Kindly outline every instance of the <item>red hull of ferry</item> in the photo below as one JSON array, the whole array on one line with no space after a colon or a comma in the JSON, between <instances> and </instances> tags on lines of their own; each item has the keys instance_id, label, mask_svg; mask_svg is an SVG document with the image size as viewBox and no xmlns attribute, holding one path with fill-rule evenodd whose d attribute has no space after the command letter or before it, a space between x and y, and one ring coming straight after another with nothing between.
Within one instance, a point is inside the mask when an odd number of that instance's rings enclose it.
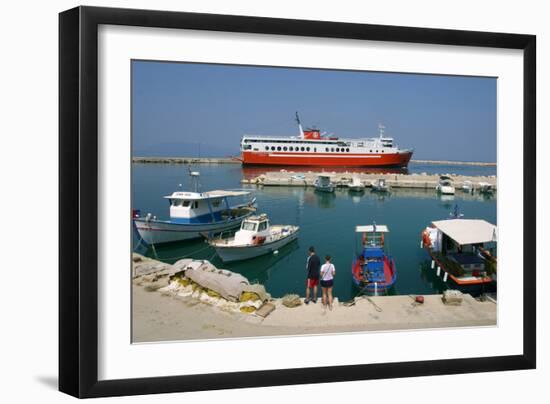
<instances>
[{"instance_id":1,"label":"red hull of ferry","mask_svg":"<svg viewBox=\"0 0 550 404\"><path fill-rule=\"evenodd\" d=\"M412 156L412 152L408 152L388 154L353 154L331 153L297 153L275 152L252 152L246 151L242 153L242 161L243 165L274 165L297 166L329 166L352 167L406 167Z\"/></svg>"}]
</instances>

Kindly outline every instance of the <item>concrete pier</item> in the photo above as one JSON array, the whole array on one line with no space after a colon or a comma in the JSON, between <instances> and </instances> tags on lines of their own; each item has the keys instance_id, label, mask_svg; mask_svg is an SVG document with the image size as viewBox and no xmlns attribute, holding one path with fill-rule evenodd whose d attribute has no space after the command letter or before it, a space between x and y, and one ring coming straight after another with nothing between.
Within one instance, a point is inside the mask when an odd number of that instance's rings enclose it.
<instances>
[{"instance_id":1,"label":"concrete pier","mask_svg":"<svg viewBox=\"0 0 550 404\"><path fill-rule=\"evenodd\" d=\"M362 183L369 187L379 179L385 179L387 184L391 187L400 188L434 189L438 183L440 175L423 173L419 174L379 174L348 172L319 171L297 172L290 171L284 170L268 172L251 179L243 179L240 183L247 184L252 184L268 186L302 186L311 187L319 175L326 175L330 176L332 182L338 187L347 187L353 177L359 177ZM453 181L455 188L461 188L466 181L470 181L475 189L479 189L479 183L490 183L495 190L497 187L497 176L467 176L451 174L443 174L449 176ZM458 189L457 192L462 192Z\"/></svg>"},{"instance_id":2,"label":"concrete pier","mask_svg":"<svg viewBox=\"0 0 550 404\"><path fill-rule=\"evenodd\" d=\"M336 295L333 311L323 307L319 298L316 304L305 305L301 297L298 307L286 307L283 303L284 298L268 298L267 304L273 306L273 311L265 317L257 315L252 311L236 310L237 305L250 304L254 302L236 303L227 301L220 297L211 297L199 288L190 293L182 293L192 287L179 284L184 278L171 278L195 263L212 265L206 261L183 260L173 265L163 263L135 254L133 258L133 287L132 291L133 333L134 342L168 341L191 339L220 338L333 333L340 332L394 330L451 327L495 326L497 306L493 300L479 301L465 294L460 305L446 305L441 295L425 295L423 304L415 303L415 295L358 297L348 302L339 302Z\"/></svg>"}]
</instances>

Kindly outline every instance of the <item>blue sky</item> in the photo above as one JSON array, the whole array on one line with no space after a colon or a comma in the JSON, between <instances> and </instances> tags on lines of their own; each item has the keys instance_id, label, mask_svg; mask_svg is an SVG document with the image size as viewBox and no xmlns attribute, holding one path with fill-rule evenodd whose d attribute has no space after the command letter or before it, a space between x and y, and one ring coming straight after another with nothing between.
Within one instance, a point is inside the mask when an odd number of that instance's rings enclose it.
<instances>
[{"instance_id":1,"label":"blue sky","mask_svg":"<svg viewBox=\"0 0 550 404\"><path fill-rule=\"evenodd\" d=\"M386 125L386 134L393 137L400 147L416 149L413 158L496 162L496 78L490 78L321 70L139 61L132 61L133 154L137 156L199 156L221 156L238 154L240 137L244 134L296 135L298 131L294 119L295 111L299 111L303 127L316 125L322 130L340 137L377 137L379 123Z\"/></svg>"}]
</instances>

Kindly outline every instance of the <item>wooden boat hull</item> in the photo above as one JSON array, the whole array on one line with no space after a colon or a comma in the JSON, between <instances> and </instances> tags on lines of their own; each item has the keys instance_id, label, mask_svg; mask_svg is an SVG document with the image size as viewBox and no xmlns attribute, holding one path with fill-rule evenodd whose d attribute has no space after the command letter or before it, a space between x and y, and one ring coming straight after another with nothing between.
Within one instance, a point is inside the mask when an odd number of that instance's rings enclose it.
<instances>
[{"instance_id":1,"label":"wooden boat hull","mask_svg":"<svg viewBox=\"0 0 550 404\"><path fill-rule=\"evenodd\" d=\"M242 216L220 222L210 223L186 223L184 224L170 221L152 220L148 220L145 218L133 218L135 227L142 240L149 245L181 241L199 238L204 234L213 233L218 233L238 227L245 218L251 215L253 211Z\"/></svg>"}]
</instances>

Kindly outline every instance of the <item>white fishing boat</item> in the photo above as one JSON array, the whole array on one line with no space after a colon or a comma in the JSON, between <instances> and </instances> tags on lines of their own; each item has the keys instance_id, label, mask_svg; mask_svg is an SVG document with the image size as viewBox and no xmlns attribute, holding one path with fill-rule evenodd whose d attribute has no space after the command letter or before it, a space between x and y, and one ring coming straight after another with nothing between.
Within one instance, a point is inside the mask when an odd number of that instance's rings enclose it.
<instances>
[{"instance_id":1,"label":"white fishing boat","mask_svg":"<svg viewBox=\"0 0 550 404\"><path fill-rule=\"evenodd\" d=\"M474 187L472 182L470 181L464 181L462 187L461 187L463 192L471 193L474 191Z\"/></svg>"},{"instance_id":2,"label":"white fishing boat","mask_svg":"<svg viewBox=\"0 0 550 404\"><path fill-rule=\"evenodd\" d=\"M480 182L479 185L479 191L480 193L490 195L494 193L494 187L490 184L486 182Z\"/></svg>"},{"instance_id":3,"label":"white fishing boat","mask_svg":"<svg viewBox=\"0 0 550 404\"><path fill-rule=\"evenodd\" d=\"M444 195L454 195L455 193L455 189L453 185L452 180L449 176L440 176L440 177L439 181L436 187L437 192Z\"/></svg>"},{"instance_id":4,"label":"white fishing boat","mask_svg":"<svg viewBox=\"0 0 550 404\"><path fill-rule=\"evenodd\" d=\"M356 176L353 176L350 183L348 185L348 189L353 192L364 192L365 186L362 182L360 178Z\"/></svg>"},{"instance_id":5,"label":"white fishing boat","mask_svg":"<svg viewBox=\"0 0 550 404\"><path fill-rule=\"evenodd\" d=\"M242 220L252 215L255 211L255 199L251 199L251 193L247 191L216 190L205 192L198 192L198 181L199 173L192 171L191 176L195 182L195 192L187 192L177 191L163 198L168 199L170 207L169 212L170 217L167 221L158 219L150 213L142 217L138 210L134 210L133 221L136 229L143 242L151 245L186 240L214 234L237 227L241 224ZM231 204L236 199L241 199L241 203Z\"/></svg>"},{"instance_id":6,"label":"white fishing boat","mask_svg":"<svg viewBox=\"0 0 550 404\"><path fill-rule=\"evenodd\" d=\"M335 188L335 187L331 180L330 176L326 175L319 175L314 184L315 188L316 191L325 192L334 192Z\"/></svg>"},{"instance_id":7,"label":"white fishing boat","mask_svg":"<svg viewBox=\"0 0 550 404\"><path fill-rule=\"evenodd\" d=\"M377 180L379 181L372 182L371 187L372 185L372 190L376 192L387 192L391 189L390 188L385 179L381 178Z\"/></svg>"},{"instance_id":8,"label":"white fishing boat","mask_svg":"<svg viewBox=\"0 0 550 404\"><path fill-rule=\"evenodd\" d=\"M222 237L210 239L209 243L214 249L223 262L228 262L248 259L267 254L272 253L280 248L296 239L298 235L299 227L291 225L271 225L266 214L248 217L242 222L240 230L235 233L234 237Z\"/></svg>"}]
</instances>

